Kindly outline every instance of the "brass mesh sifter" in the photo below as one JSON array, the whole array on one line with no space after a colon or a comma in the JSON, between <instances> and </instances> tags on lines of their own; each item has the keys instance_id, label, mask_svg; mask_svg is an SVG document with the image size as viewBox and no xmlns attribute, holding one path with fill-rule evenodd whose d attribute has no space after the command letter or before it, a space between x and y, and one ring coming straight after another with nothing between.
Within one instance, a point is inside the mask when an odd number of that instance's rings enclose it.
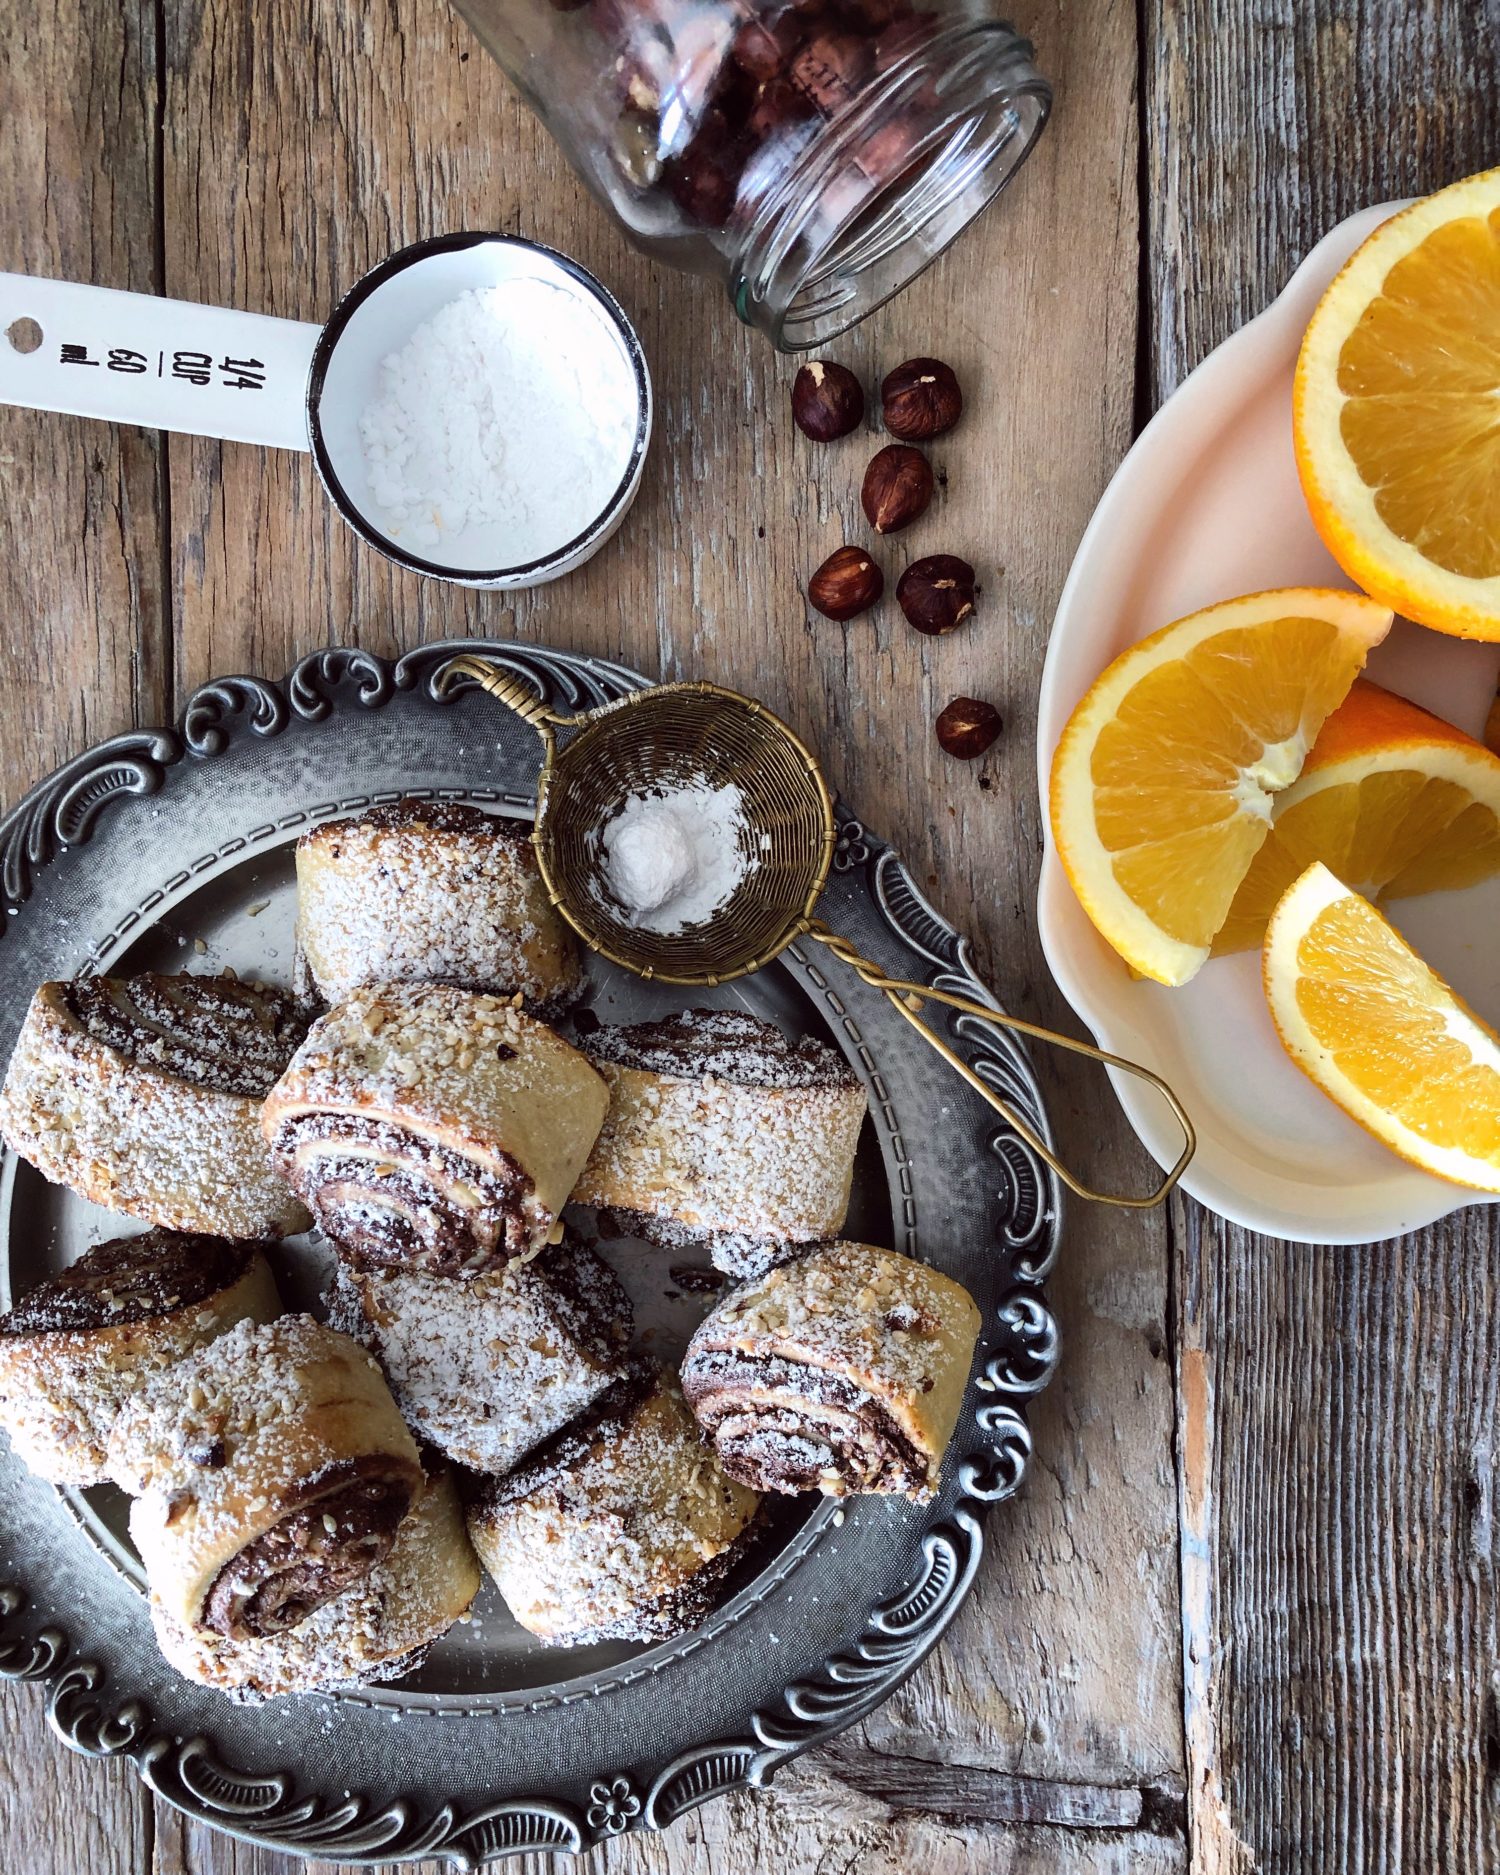
<instances>
[{"instance_id":1,"label":"brass mesh sifter","mask_svg":"<svg viewBox=\"0 0 1500 1875\"><path fill-rule=\"evenodd\" d=\"M815 756L783 722L751 698L706 682L675 683L643 690L573 719L554 712L525 680L486 659L461 654L445 667L438 682L444 694L469 680L509 707L538 733L544 747L533 841L546 891L561 915L591 948L639 976L680 984L713 985L756 971L802 936L823 945L871 987L882 992L931 1047L1083 1198L1145 1209L1165 1199L1197 1149L1193 1125L1173 1089L1144 1066L943 990L887 976L814 915L832 862L835 834L833 799ZM1158 1090L1183 1130L1184 1150L1155 1190L1141 1197L1098 1192L1071 1174L1027 1122L920 1018L928 1000L1136 1075ZM711 920L667 935L633 926L601 887L601 834L629 796L691 780L738 788L755 868ZM576 731L560 748L556 730Z\"/></svg>"}]
</instances>

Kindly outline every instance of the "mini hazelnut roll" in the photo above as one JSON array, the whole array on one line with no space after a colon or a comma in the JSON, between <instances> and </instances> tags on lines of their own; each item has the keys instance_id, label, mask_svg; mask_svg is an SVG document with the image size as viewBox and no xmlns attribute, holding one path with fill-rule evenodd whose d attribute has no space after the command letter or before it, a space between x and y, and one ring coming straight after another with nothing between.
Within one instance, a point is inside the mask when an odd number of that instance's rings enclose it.
<instances>
[{"instance_id":1,"label":"mini hazelnut roll","mask_svg":"<svg viewBox=\"0 0 1500 1875\"><path fill-rule=\"evenodd\" d=\"M919 1502L933 1496L964 1393L981 1321L977 1307L963 1286L924 1264L870 1245L842 1242L814 1250L729 1294L708 1314L693 1337L681 1370L685 1395L729 1475L762 1492L901 1493Z\"/></svg>"},{"instance_id":2,"label":"mini hazelnut roll","mask_svg":"<svg viewBox=\"0 0 1500 1875\"><path fill-rule=\"evenodd\" d=\"M608 1265L582 1245L566 1242L527 1262L516 1262L467 1284L391 1270L366 1270L340 1265L330 1301L330 1320L373 1352L413 1433L472 1471L500 1474L509 1471L536 1446L583 1413L619 1378L632 1323L629 1298Z\"/></svg>"},{"instance_id":3,"label":"mini hazelnut roll","mask_svg":"<svg viewBox=\"0 0 1500 1875\"><path fill-rule=\"evenodd\" d=\"M439 986L389 985L359 993L318 1021L265 1104L261 1122L274 1159L340 1254L362 1265L403 1268L415 1274L471 1280L542 1249L557 1229L557 1218L603 1121L609 1091L584 1056L544 1025L498 997Z\"/></svg>"},{"instance_id":4,"label":"mini hazelnut roll","mask_svg":"<svg viewBox=\"0 0 1500 1875\"><path fill-rule=\"evenodd\" d=\"M287 1315L264 1327L245 1321L152 1382L124 1406L107 1442L110 1476L135 1498L129 1531L145 1566L152 1594L175 1622L237 1642L282 1633L359 1581L386 1555L423 1476L418 1452L373 1358L349 1338L303 1315Z\"/></svg>"},{"instance_id":5,"label":"mini hazelnut roll","mask_svg":"<svg viewBox=\"0 0 1500 1875\"><path fill-rule=\"evenodd\" d=\"M697 1429L677 1387L653 1362L636 1361L629 1374L582 1425L561 1434L506 1478L489 1481L469 1507L470 1530L476 1549L518 1624L549 1644L576 1645L611 1639L644 1642L666 1639L699 1624L715 1604L733 1564L746 1547L759 1501L755 1494L726 1477Z\"/></svg>"},{"instance_id":6,"label":"mini hazelnut roll","mask_svg":"<svg viewBox=\"0 0 1500 1875\"><path fill-rule=\"evenodd\" d=\"M153 1229L140 1236L97 1244L67 1270L29 1291L0 1321L0 1420L15 1450L32 1471L56 1484L86 1487L106 1478L106 1440L124 1402L151 1379L242 1320L267 1322L281 1311L271 1273L257 1245Z\"/></svg>"},{"instance_id":7,"label":"mini hazelnut roll","mask_svg":"<svg viewBox=\"0 0 1500 1875\"><path fill-rule=\"evenodd\" d=\"M572 1196L613 1214L624 1232L675 1247L706 1245L716 1266L734 1275L758 1274L794 1246L836 1236L847 1216L856 1147L867 1108L863 1089L838 1052L814 1037L791 1043L776 1027L745 1012L698 1010L628 1028L600 1028L580 1043L610 1086L610 1114Z\"/></svg>"},{"instance_id":8,"label":"mini hazelnut roll","mask_svg":"<svg viewBox=\"0 0 1500 1875\"><path fill-rule=\"evenodd\" d=\"M320 826L300 838L296 851L299 953L321 995L330 1003L342 1002L359 989L384 982L437 982L521 997L539 1016L557 1013L575 998L583 982L576 941L547 898L526 826L458 803L405 800Z\"/></svg>"},{"instance_id":9,"label":"mini hazelnut roll","mask_svg":"<svg viewBox=\"0 0 1500 1875\"><path fill-rule=\"evenodd\" d=\"M387 1552L363 1578L289 1629L266 1636L231 1640L219 1634L184 1625L157 1596L151 1599L151 1615L161 1653L180 1674L243 1704L294 1693L315 1692L399 1679L419 1668L434 1642L468 1614L482 1581L452 1476L444 1466L430 1467Z\"/></svg>"},{"instance_id":10,"label":"mini hazelnut roll","mask_svg":"<svg viewBox=\"0 0 1500 1875\"><path fill-rule=\"evenodd\" d=\"M290 994L221 977L150 973L128 978L95 977L43 984L32 1000L0 1092L0 1130L9 1146L51 1180L104 1207L169 1229L245 1239L277 1237L307 1228L307 1213L274 1172L258 1127L260 1105L305 1035L308 1015Z\"/></svg>"}]
</instances>

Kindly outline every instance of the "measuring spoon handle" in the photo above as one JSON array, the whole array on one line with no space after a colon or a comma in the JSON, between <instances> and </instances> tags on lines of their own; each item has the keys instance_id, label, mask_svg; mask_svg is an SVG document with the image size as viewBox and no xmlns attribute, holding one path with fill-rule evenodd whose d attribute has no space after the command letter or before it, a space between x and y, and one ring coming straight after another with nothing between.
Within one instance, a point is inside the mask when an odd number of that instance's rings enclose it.
<instances>
[{"instance_id":1,"label":"measuring spoon handle","mask_svg":"<svg viewBox=\"0 0 1500 1875\"><path fill-rule=\"evenodd\" d=\"M106 288L0 272L0 403L293 450L308 450L306 399L312 355L320 325Z\"/></svg>"}]
</instances>

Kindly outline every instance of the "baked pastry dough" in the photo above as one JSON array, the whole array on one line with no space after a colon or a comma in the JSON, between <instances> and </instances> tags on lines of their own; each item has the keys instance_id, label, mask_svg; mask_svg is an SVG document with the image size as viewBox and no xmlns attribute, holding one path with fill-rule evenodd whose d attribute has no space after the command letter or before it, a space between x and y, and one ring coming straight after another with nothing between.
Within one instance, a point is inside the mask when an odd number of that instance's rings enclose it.
<instances>
[{"instance_id":1,"label":"baked pastry dough","mask_svg":"<svg viewBox=\"0 0 1500 1875\"><path fill-rule=\"evenodd\" d=\"M964 1393L981 1320L976 1306L963 1286L925 1264L870 1245L842 1242L815 1250L730 1293L709 1313L693 1337L681 1370L685 1394L728 1474L762 1492L901 1493L919 1501L933 1496Z\"/></svg>"},{"instance_id":2,"label":"baked pastry dough","mask_svg":"<svg viewBox=\"0 0 1500 1875\"><path fill-rule=\"evenodd\" d=\"M362 1579L295 1626L272 1636L235 1641L183 1625L158 1598L152 1597L151 1614L161 1652L179 1673L242 1702L396 1679L418 1669L432 1643L467 1614L482 1582L451 1473L435 1465L424 1479L387 1553Z\"/></svg>"},{"instance_id":3,"label":"baked pastry dough","mask_svg":"<svg viewBox=\"0 0 1500 1875\"><path fill-rule=\"evenodd\" d=\"M465 804L407 800L375 807L353 818L327 822L300 838L296 851L299 951L319 992L330 1003L342 1002L361 987L390 982L438 982L520 996L539 1014L556 1013L575 997L582 984L576 941L548 899L528 835L529 828Z\"/></svg>"},{"instance_id":4,"label":"baked pastry dough","mask_svg":"<svg viewBox=\"0 0 1500 1875\"><path fill-rule=\"evenodd\" d=\"M236 1238L276 1237L307 1228L307 1213L274 1173L258 1129L259 1105L287 1064L307 1028L306 1011L287 993L218 977L149 973L129 978L91 977L42 985L33 998L0 1092L0 1129L8 1145L50 1179L107 1208L168 1228Z\"/></svg>"},{"instance_id":5,"label":"baked pastry dough","mask_svg":"<svg viewBox=\"0 0 1500 1875\"><path fill-rule=\"evenodd\" d=\"M602 1132L573 1192L575 1200L610 1211L628 1232L675 1246L706 1245L716 1265L734 1275L756 1274L800 1244L834 1237L846 1219L856 1146L866 1110L864 1091L837 1051L812 1037L792 1044L774 1026L745 1012L697 1010L628 1028L600 1028L580 1043L610 1086L611 1104Z\"/></svg>"},{"instance_id":6,"label":"baked pastry dough","mask_svg":"<svg viewBox=\"0 0 1500 1875\"><path fill-rule=\"evenodd\" d=\"M0 1322L0 1419L16 1451L33 1472L58 1484L84 1487L106 1477L106 1439L125 1400L151 1379L241 1320L268 1322L281 1311L270 1269L256 1245L153 1229L140 1236L97 1244L67 1270L29 1291Z\"/></svg>"},{"instance_id":7,"label":"baked pastry dough","mask_svg":"<svg viewBox=\"0 0 1500 1875\"><path fill-rule=\"evenodd\" d=\"M329 1319L376 1355L412 1432L470 1470L498 1474L510 1470L536 1446L581 1414L618 1378L631 1324L630 1300L611 1270L586 1247L568 1242L466 1284L390 1270L365 1270L341 1265L333 1289Z\"/></svg>"},{"instance_id":8,"label":"baked pastry dough","mask_svg":"<svg viewBox=\"0 0 1500 1875\"><path fill-rule=\"evenodd\" d=\"M543 1024L494 996L438 986L390 985L359 993L318 1021L265 1104L261 1123L274 1157L339 1252L368 1265L392 1265L431 1275L472 1279L545 1245L604 1118L609 1092L584 1056Z\"/></svg>"},{"instance_id":9,"label":"baked pastry dough","mask_svg":"<svg viewBox=\"0 0 1500 1875\"><path fill-rule=\"evenodd\" d=\"M519 1624L548 1643L576 1645L609 1639L655 1641L686 1631L705 1618L744 1547L759 1503L755 1493L726 1478L700 1435L676 1385L651 1362L639 1362L585 1424L562 1434L507 1477L487 1482L470 1507L470 1531L481 1560Z\"/></svg>"},{"instance_id":10,"label":"baked pastry dough","mask_svg":"<svg viewBox=\"0 0 1500 1875\"><path fill-rule=\"evenodd\" d=\"M134 1497L129 1531L145 1566L152 1593L175 1621L237 1641L281 1633L360 1580L387 1552L423 1476L417 1449L372 1358L353 1341L304 1315L288 1315L264 1327L244 1322L151 1383L128 1402L116 1420L107 1445L110 1477Z\"/></svg>"}]
</instances>

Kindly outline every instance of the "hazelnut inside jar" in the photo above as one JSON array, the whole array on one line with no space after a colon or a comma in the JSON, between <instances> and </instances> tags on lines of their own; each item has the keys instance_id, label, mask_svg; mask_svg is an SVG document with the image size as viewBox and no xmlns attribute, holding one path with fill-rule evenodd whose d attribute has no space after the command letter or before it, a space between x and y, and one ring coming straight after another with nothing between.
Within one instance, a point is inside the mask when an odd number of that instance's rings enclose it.
<instances>
[{"instance_id":1,"label":"hazelnut inside jar","mask_svg":"<svg viewBox=\"0 0 1500 1875\"><path fill-rule=\"evenodd\" d=\"M1024 159L1046 121L1051 92L1031 63L1031 47L982 0L802 0L794 6L759 0L455 0L635 246L680 268L721 277L737 313L787 351L812 347L846 329L905 285L991 200Z\"/></svg>"}]
</instances>

